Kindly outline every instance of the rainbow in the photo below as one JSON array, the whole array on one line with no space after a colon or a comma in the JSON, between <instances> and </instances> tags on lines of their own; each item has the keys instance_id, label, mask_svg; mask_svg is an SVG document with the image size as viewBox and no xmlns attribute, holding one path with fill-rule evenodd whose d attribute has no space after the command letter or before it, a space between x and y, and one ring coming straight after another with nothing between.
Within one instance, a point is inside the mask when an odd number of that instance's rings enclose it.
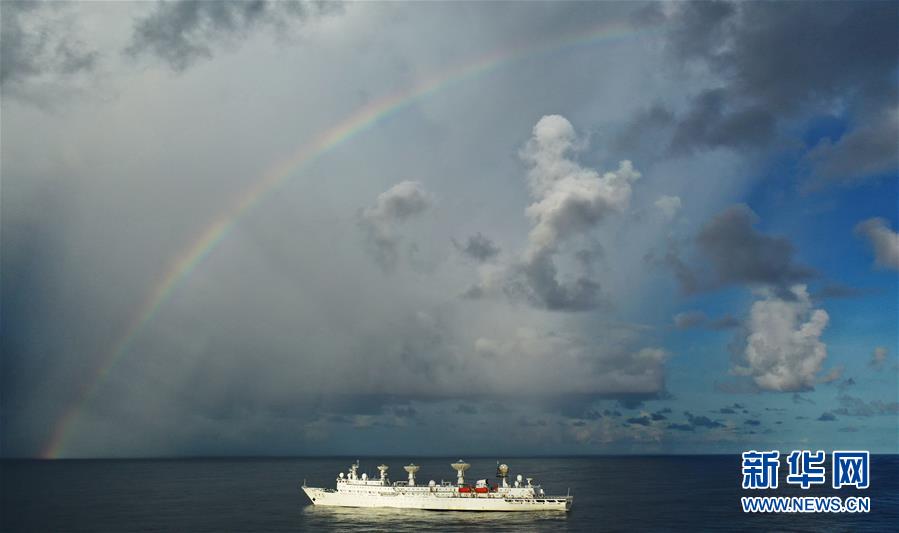
<instances>
[{"instance_id":1,"label":"rainbow","mask_svg":"<svg viewBox=\"0 0 899 533\"><path fill-rule=\"evenodd\" d=\"M613 25L604 25L557 40L535 44L528 44L494 51L475 60L441 72L404 89L371 102L299 147L295 152L275 165L238 196L237 200L210 223L203 230L170 264L164 276L160 278L135 314L122 335L102 359L93 377L78 392L75 400L55 425L39 457L50 459L64 456L66 445L73 432L80 414L117 363L125 355L142 330L150 323L173 292L229 234L238 222L267 196L277 190L305 166L375 125L384 119L439 91L492 71L500 67L541 54L568 50L574 47L585 47L653 33L654 27L637 29L618 23Z\"/></svg>"}]
</instances>

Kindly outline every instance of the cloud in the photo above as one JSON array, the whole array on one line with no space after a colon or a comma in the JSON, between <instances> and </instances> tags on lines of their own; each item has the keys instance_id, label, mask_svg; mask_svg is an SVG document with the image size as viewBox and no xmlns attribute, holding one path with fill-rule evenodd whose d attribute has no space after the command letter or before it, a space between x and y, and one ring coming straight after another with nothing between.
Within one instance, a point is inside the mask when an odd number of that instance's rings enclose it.
<instances>
[{"instance_id":1,"label":"cloud","mask_svg":"<svg viewBox=\"0 0 899 533\"><path fill-rule=\"evenodd\" d=\"M647 415L643 415L639 417L634 417L626 419L625 423L632 425L637 425L648 426L652 425L652 419Z\"/></svg>"},{"instance_id":2,"label":"cloud","mask_svg":"<svg viewBox=\"0 0 899 533\"><path fill-rule=\"evenodd\" d=\"M622 211L628 206L631 194L631 183L642 177L628 161L622 161L616 171L607 172L601 175L591 169L584 168L570 158L571 153L577 149L579 141L570 122L559 114L542 117L534 127L532 136L521 153L522 159L531 165L528 177L531 194L535 201L526 210L526 214L535 224L529 236L529 255L533 256L555 251L562 242L593 227L600 221L611 214Z\"/></svg>"},{"instance_id":3,"label":"cloud","mask_svg":"<svg viewBox=\"0 0 899 533\"><path fill-rule=\"evenodd\" d=\"M478 413L477 407L471 404L461 403L456 408L454 412L461 414L468 415L473 415Z\"/></svg>"},{"instance_id":4,"label":"cloud","mask_svg":"<svg viewBox=\"0 0 899 533\"><path fill-rule=\"evenodd\" d=\"M826 421L824 422L836 421L837 419L835 415L829 412L824 412L815 420L820 421Z\"/></svg>"},{"instance_id":5,"label":"cloud","mask_svg":"<svg viewBox=\"0 0 899 533\"><path fill-rule=\"evenodd\" d=\"M837 386L840 391L843 391L851 387L856 385L856 381L851 377L837 383Z\"/></svg>"},{"instance_id":6,"label":"cloud","mask_svg":"<svg viewBox=\"0 0 899 533\"><path fill-rule=\"evenodd\" d=\"M819 380L820 383L832 383L840 379L843 375L844 367L841 365L832 368L828 373L820 377Z\"/></svg>"},{"instance_id":7,"label":"cloud","mask_svg":"<svg viewBox=\"0 0 899 533\"><path fill-rule=\"evenodd\" d=\"M480 337L474 342L474 353L480 364L480 374L498 375L514 389L514 383L533 383L536 391L545 387L541 383L565 383L565 391L571 393L588 394L617 399L625 398L634 401L657 397L665 391L664 363L670 355L660 348L620 349L604 349L596 344L578 336L542 331L530 328L520 328L513 337L504 339ZM583 407L571 410L579 414Z\"/></svg>"},{"instance_id":8,"label":"cloud","mask_svg":"<svg viewBox=\"0 0 899 533\"><path fill-rule=\"evenodd\" d=\"M668 219L673 219L683 206L679 196L662 196L653 203Z\"/></svg>"},{"instance_id":9,"label":"cloud","mask_svg":"<svg viewBox=\"0 0 899 533\"><path fill-rule=\"evenodd\" d=\"M766 108L755 106L733 109L728 104L728 92L723 89L711 89L703 92L694 99L689 110L678 122L671 139L670 150L677 154L687 153L699 147L708 148L720 146L736 147L755 146L768 142L772 136L775 124L775 116Z\"/></svg>"},{"instance_id":10,"label":"cloud","mask_svg":"<svg viewBox=\"0 0 899 533\"><path fill-rule=\"evenodd\" d=\"M793 284L810 279L817 274L811 269L795 262L793 244L787 238L766 235L753 228L760 219L746 204L736 204L714 216L702 225L694 238L688 241L686 250L674 240L668 241L668 249L661 259L650 253L646 260L664 265L671 269L684 292L690 294L713 290L730 285L759 285L773 288L784 297L790 297L789 287ZM726 317L725 321L718 325L724 328L736 325L733 317ZM694 257L688 254L695 250Z\"/></svg>"},{"instance_id":11,"label":"cloud","mask_svg":"<svg viewBox=\"0 0 899 533\"><path fill-rule=\"evenodd\" d=\"M899 108L894 108L885 112L880 116L874 117L835 141L825 137L804 156L813 174L812 187L828 182L852 183L873 176L883 175L899 168L899 147L896 142L899 137Z\"/></svg>"},{"instance_id":12,"label":"cloud","mask_svg":"<svg viewBox=\"0 0 899 533\"><path fill-rule=\"evenodd\" d=\"M688 411L683 412L687 418L690 425L695 428L710 428L708 429L724 427L724 424L701 415L694 415Z\"/></svg>"},{"instance_id":13,"label":"cloud","mask_svg":"<svg viewBox=\"0 0 899 533\"><path fill-rule=\"evenodd\" d=\"M476 234L468 238L464 245L453 240L454 247L463 254L479 262L483 262L488 261L499 254L500 248L494 244L492 240L480 233Z\"/></svg>"},{"instance_id":14,"label":"cloud","mask_svg":"<svg viewBox=\"0 0 899 533\"><path fill-rule=\"evenodd\" d=\"M69 15L66 4L35 2L4 2L3 15L0 19L0 83L5 89L4 94L19 94L31 83L39 83L48 79L64 79L91 72L97 67L100 53L86 45L76 34L79 27Z\"/></svg>"},{"instance_id":15,"label":"cloud","mask_svg":"<svg viewBox=\"0 0 899 533\"><path fill-rule=\"evenodd\" d=\"M816 299L834 299L855 298L863 295L867 292L858 288L844 285L837 283L827 283L812 295Z\"/></svg>"},{"instance_id":16,"label":"cloud","mask_svg":"<svg viewBox=\"0 0 899 533\"><path fill-rule=\"evenodd\" d=\"M288 22L296 20L301 21L341 9L338 3L319 3L294 1L272 2L257 0L242 2L210 2L198 0L179 0L170 2L159 2L151 13L135 21L131 41L125 50L126 55L134 57L146 54L152 55L163 61L176 71L183 71L198 60L212 58L214 46L233 42L261 27L283 30Z\"/></svg>"},{"instance_id":17,"label":"cloud","mask_svg":"<svg viewBox=\"0 0 899 533\"><path fill-rule=\"evenodd\" d=\"M583 311L596 308L600 300L600 284L583 271L572 279L561 279L556 259L563 244L590 231L606 218L627 208L632 194L631 184L642 176L629 161L621 161L617 170L603 173L582 166L571 157L583 146L570 121L559 115L548 115L541 118L533 128L531 137L519 153L520 157L530 168L527 179L533 203L524 210L533 225L528 237L528 245L520 259L499 272L493 272L465 294L472 297L499 292L513 299L524 300L537 307L563 311Z\"/></svg>"},{"instance_id":18,"label":"cloud","mask_svg":"<svg viewBox=\"0 0 899 533\"><path fill-rule=\"evenodd\" d=\"M803 396L797 392L794 392L791 399L794 404L806 404L815 405L816 403L815 401L807 397Z\"/></svg>"},{"instance_id":19,"label":"cloud","mask_svg":"<svg viewBox=\"0 0 899 533\"><path fill-rule=\"evenodd\" d=\"M755 384L762 390L788 392L810 390L814 388L817 375L827 354L827 346L819 339L828 323L829 316L823 309L813 309L805 285L796 285L791 290L793 298L784 299L770 291L763 291L763 299L753 303L747 325L748 335L742 361L731 369L735 375L751 376Z\"/></svg>"},{"instance_id":20,"label":"cloud","mask_svg":"<svg viewBox=\"0 0 899 533\"><path fill-rule=\"evenodd\" d=\"M678 329L690 329L704 324L708 318L704 312L700 311L687 311L675 315L673 320L675 325Z\"/></svg>"},{"instance_id":21,"label":"cloud","mask_svg":"<svg viewBox=\"0 0 899 533\"><path fill-rule=\"evenodd\" d=\"M551 253L546 252L530 256L525 260L511 266L506 273L507 278L503 280L502 292L514 300L524 300L537 307L555 311L586 311L596 308L600 302L600 284L584 275L570 281L559 281L559 274Z\"/></svg>"},{"instance_id":22,"label":"cloud","mask_svg":"<svg viewBox=\"0 0 899 533\"><path fill-rule=\"evenodd\" d=\"M741 321L730 315L725 315L712 321L703 311L693 311L688 311L676 314L673 319L675 326L679 329L704 328L712 330L723 330L738 327Z\"/></svg>"},{"instance_id":23,"label":"cloud","mask_svg":"<svg viewBox=\"0 0 899 533\"><path fill-rule=\"evenodd\" d=\"M886 360L888 353L888 349L883 346L876 346L873 351L871 360L869 362L869 366L878 369L882 368Z\"/></svg>"},{"instance_id":24,"label":"cloud","mask_svg":"<svg viewBox=\"0 0 899 533\"><path fill-rule=\"evenodd\" d=\"M366 235L371 250L377 262L386 270L392 270L396 265L398 257L398 247L400 239L396 231L396 226L401 223L420 215L430 208L433 202L431 195L426 191L421 183L414 181L403 181L393 186L378 196L374 205L364 209L361 214L359 223Z\"/></svg>"},{"instance_id":25,"label":"cloud","mask_svg":"<svg viewBox=\"0 0 899 533\"><path fill-rule=\"evenodd\" d=\"M745 205L739 204L731 207L715 216L701 228L696 238L696 242L704 257L710 261L719 285L734 284L762 284L774 286L782 289L795 282L805 280L812 276L813 272L808 268L795 264L793 257L793 246L787 238L767 236L759 232L752 226L758 222L758 216Z\"/></svg>"},{"instance_id":26,"label":"cloud","mask_svg":"<svg viewBox=\"0 0 899 533\"><path fill-rule=\"evenodd\" d=\"M880 268L899 270L899 233L892 231L887 220L882 218L870 218L859 223L855 228L856 235L862 236L868 239L870 245L874 251L875 259L875 265Z\"/></svg>"},{"instance_id":27,"label":"cloud","mask_svg":"<svg viewBox=\"0 0 899 533\"><path fill-rule=\"evenodd\" d=\"M868 417L872 416L887 415L896 416L899 412L899 402L875 400L868 402L860 398L847 395L843 395L838 398L840 403L841 407L833 411L836 414L847 416Z\"/></svg>"},{"instance_id":28,"label":"cloud","mask_svg":"<svg viewBox=\"0 0 899 533\"><path fill-rule=\"evenodd\" d=\"M710 86L693 95L684 111L659 110L652 116L666 118L673 130L670 147L675 154L717 147L757 147L773 142L778 124L806 117L813 110L840 100L861 118L858 129L851 132L842 141L820 149L816 157L818 169L833 179L838 177L857 178L860 173L886 168L880 162L896 167L894 135L873 139L881 115L896 102L894 47L899 35L895 22L899 9L895 4L876 2L837 3L818 6L797 3L786 7L760 3L728 2L699 2L656 8L668 28L667 50L675 60L671 64L686 76L700 71L710 74Z\"/></svg>"}]
</instances>

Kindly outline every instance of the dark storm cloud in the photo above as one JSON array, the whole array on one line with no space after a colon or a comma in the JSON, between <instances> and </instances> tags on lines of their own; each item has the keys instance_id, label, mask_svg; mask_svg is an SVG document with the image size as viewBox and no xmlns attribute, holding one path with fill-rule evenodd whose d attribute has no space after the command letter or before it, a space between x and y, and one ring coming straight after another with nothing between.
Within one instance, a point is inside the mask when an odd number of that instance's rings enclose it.
<instances>
[{"instance_id":1,"label":"dark storm cloud","mask_svg":"<svg viewBox=\"0 0 899 533\"><path fill-rule=\"evenodd\" d=\"M828 422L836 421L837 420L835 415L829 412L824 412L816 419L817 421Z\"/></svg>"},{"instance_id":2,"label":"dark storm cloud","mask_svg":"<svg viewBox=\"0 0 899 533\"><path fill-rule=\"evenodd\" d=\"M690 110L680 120L673 133L670 148L674 153L686 153L698 147L730 146L728 147L754 146L762 144L770 140L775 127L775 118L767 109L760 107L753 107L737 110L728 110L726 104L731 98L724 89L713 89L704 92L695 99Z\"/></svg>"},{"instance_id":3,"label":"dark storm cloud","mask_svg":"<svg viewBox=\"0 0 899 533\"><path fill-rule=\"evenodd\" d=\"M62 77L93 70L97 64L99 53L87 47L77 35L75 30L59 12L66 7L52 2L4 2L0 22L0 84L7 85L26 82L31 78L49 74Z\"/></svg>"},{"instance_id":4,"label":"dark storm cloud","mask_svg":"<svg viewBox=\"0 0 899 533\"><path fill-rule=\"evenodd\" d=\"M764 284L784 288L796 282L806 280L814 274L810 269L796 264L793 258L794 248L787 238L766 236L758 231L752 226L759 221L757 215L744 204L734 206L715 216L701 228L696 240L699 248L710 261L720 284L736 284L747 283Z\"/></svg>"},{"instance_id":5,"label":"dark storm cloud","mask_svg":"<svg viewBox=\"0 0 899 533\"><path fill-rule=\"evenodd\" d=\"M620 138L625 142L665 129L670 131L669 151L676 154L718 147L762 147L775 141L777 126L787 121L808 119L819 109L828 108L836 101L844 102L856 127L841 139L827 139L812 148L808 161L819 180L852 180L897 168L896 123L894 117L897 93L895 82L899 5L892 2L849 2L772 4L759 2L691 2L676 4L673 9L663 9L661 4L647 8L646 24L658 24L659 18L666 18L668 53L676 60L671 64L688 74L702 68L714 75L713 86L697 91L683 110L675 111L659 104L635 116Z\"/></svg>"},{"instance_id":6,"label":"dark storm cloud","mask_svg":"<svg viewBox=\"0 0 899 533\"><path fill-rule=\"evenodd\" d=\"M494 244L492 240L480 233L474 235L469 237L464 244L459 243L453 239L453 243L457 250L464 255L473 259L479 262L484 262L489 260L499 254L500 248Z\"/></svg>"},{"instance_id":7,"label":"dark storm cloud","mask_svg":"<svg viewBox=\"0 0 899 533\"><path fill-rule=\"evenodd\" d=\"M762 423L758 420L754 419L748 419L744 421L744 425L754 426L758 426Z\"/></svg>"},{"instance_id":8,"label":"dark storm cloud","mask_svg":"<svg viewBox=\"0 0 899 533\"><path fill-rule=\"evenodd\" d=\"M696 263L709 266L711 271L706 273L703 267L691 265L681 258L676 248L671 248L663 260L674 272L684 292L693 293L729 285L764 285L776 289L780 295L789 296L789 288L792 284L810 279L816 274L813 270L795 262L793 245L787 238L768 236L756 230L754 226L759 220L757 215L745 204L737 204L714 216L701 227L693 242L701 257ZM724 329L738 326L740 322L732 317L727 316L709 325L715 329ZM686 316L682 321L684 327L705 323L702 316L695 314Z\"/></svg>"},{"instance_id":9,"label":"dark storm cloud","mask_svg":"<svg viewBox=\"0 0 899 533\"><path fill-rule=\"evenodd\" d=\"M133 57L147 54L155 56L177 71L182 71L200 59L211 58L214 46L246 36L250 32L262 26L279 29L292 20L303 20L326 12L340 9L340 3L312 3L293 1L271 2L257 0L241 2L217 2L197 0L183 0L171 2L159 2L152 13L134 21L133 35L125 53Z\"/></svg>"}]
</instances>

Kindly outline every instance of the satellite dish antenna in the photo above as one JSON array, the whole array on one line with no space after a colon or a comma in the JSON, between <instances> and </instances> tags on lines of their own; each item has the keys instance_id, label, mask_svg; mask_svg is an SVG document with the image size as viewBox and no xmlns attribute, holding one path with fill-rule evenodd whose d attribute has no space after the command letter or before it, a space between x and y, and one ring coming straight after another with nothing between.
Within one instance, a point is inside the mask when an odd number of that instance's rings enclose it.
<instances>
[{"instance_id":1,"label":"satellite dish antenna","mask_svg":"<svg viewBox=\"0 0 899 533\"><path fill-rule=\"evenodd\" d=\"M384 464L380 464L377 468L379 471L381 480L385 480L387 475L387 472L389 468L389 466Z\"/></svg>"},{"instance_id":2,"label":"satellite dish antenna","mask_svg":"<svg viewBox=\"0 0 899 533\"><path fill-rule=\"evenodd\" d=\"M458 461L450 465L453 469L457 471L457 475L458 477L457 481L458 485L464 485L464 472L472 466L460 459Z\"/></svg>"},{"instance_id":3,"label":"satellite dish antenna","mask_svg":"<svg viewBox=\"0 0 899 533\"><path fill-rule=\"evenodd\" d=\"M414 463L403 467L408 474L409 486L415 486L415 473L419 471L420 466L416 465Z\"/></svg>"}]
</instances>

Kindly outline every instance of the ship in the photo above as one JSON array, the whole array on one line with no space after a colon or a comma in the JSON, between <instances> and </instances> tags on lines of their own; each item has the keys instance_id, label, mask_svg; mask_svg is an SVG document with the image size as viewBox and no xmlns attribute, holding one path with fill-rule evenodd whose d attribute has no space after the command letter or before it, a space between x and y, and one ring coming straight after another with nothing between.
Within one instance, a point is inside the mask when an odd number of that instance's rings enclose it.
<instances>
[{"instance_id":1,"label":"ship","mask_svg":"<svg viewBox=\"0 0 899 533\"><path fill-rule=\"evenodd\" d=\"M408 480L391 482L387 474L389 466L385 464L378 465L379 477L370 477L365 473L359 474L359 462L350 465L347 472L338 473L335 488L308 487L303 481L301 489L314 505L345 507L369 507L447 511L570 511L573 501L570 492L563 496L547 496L542 487L533 483L533 479L519 474L510 483L508 464L497 464L496 481L492 483L485 479L479 479L473 484L466 482L465 473L471 465L461 460L450 465L456 472L456 481L431 481L420 485L415 477L421 467L412 463L403 467L408 475Z\"/></svg>"}]
</instances>

